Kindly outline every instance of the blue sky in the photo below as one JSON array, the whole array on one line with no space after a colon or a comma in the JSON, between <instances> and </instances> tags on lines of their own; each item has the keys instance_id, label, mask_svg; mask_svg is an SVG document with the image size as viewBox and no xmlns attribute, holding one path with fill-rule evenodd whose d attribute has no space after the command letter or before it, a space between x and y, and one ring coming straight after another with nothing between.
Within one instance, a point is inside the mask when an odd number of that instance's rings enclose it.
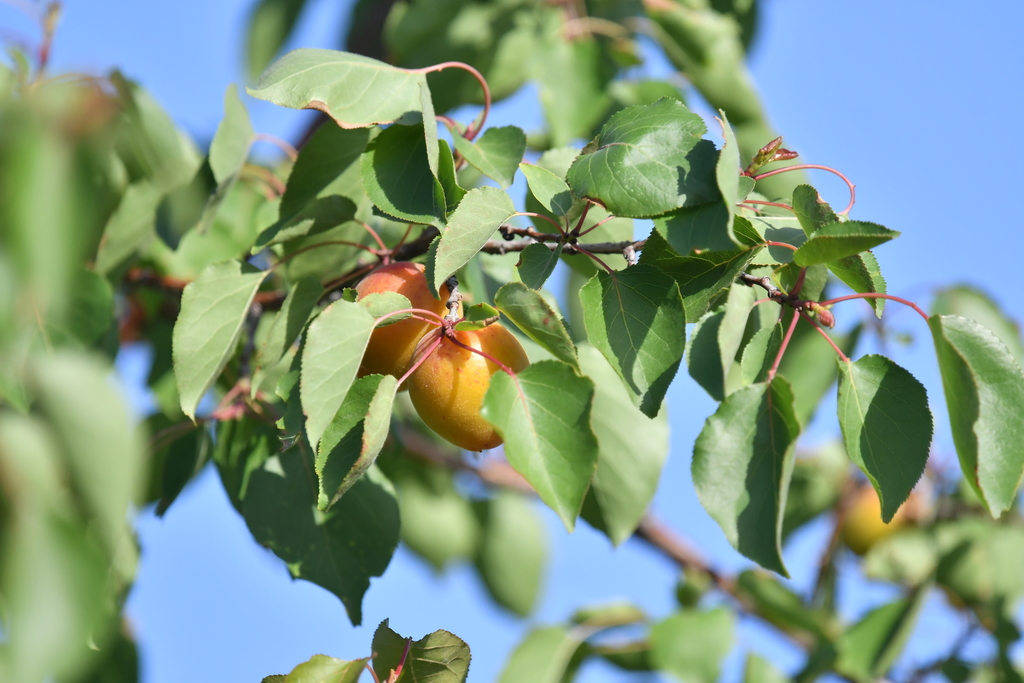
<instances>
[{"instance_id":1,"label":"blue sky","mask_svg":"<svg viewBox=\"0 0 1024 683\"><path fill-rule=\"evenodd\" d=\"M920 3L764 0L763 23L750 63L774 123L805 162L836 166L856 183L858 200L851 216L902 231L904 236L876 251L892 292L925 304L935 286L968 281L990 292L1017 321L1024 317L1015 274L1024 243L1015 212L1024 139L1018 133L1024 102L1024 68L1018 31L1024 20L1024 2L1000 0L971 8L948 0ZM185 680L258 681L264 675L284 672L317 652L351 659L368 653L373 628L385 617L398 632L416 637L441 627L463 636L473 648L472 682L495 680L505 657L530 624L562 621L579 605L625 598L662 617L672 608L676 569L654 553L633 541L616 551L584 525L568 536L553 515L544 512L552 548L551 568L538 614L524 622L493 608L470 569L463 567L438 577L407 551L400 550L383 578L373 582L364 606L364 626L352 629L338 600L313 584L291 581L282 563L253 542L241 518L231 508L214 473L207 470L160 521L146 511L137 519L144 559L127 610L142 648L144 683L168 683ZM142 83L201 144L209 140L220 118L224 88L242 79L242 31L250 0L67 1L53 56L55 68L102 72L115 66ZM693 440L715 404L682 372L669 396L673 448L654 507L723 568L747 567L697 502L688 473ZM951 443L930 340L918 318L888 307L890 324L915 336L910 346L893 349L895 359L925 383L937 418L936 447L941 457L950 458ZM349 1L315 0L293 46L334 47ZM928 661L958 634L936 599L929 605L908 654L909 660ZM752 621L741 623L740 650L755 649L791 671L801 660L788 643ZM807 568L827 529L820 523L797 535L785 550L798 589L813 580ZM852 565L843 567L842 605L850 618L893 594L890 589L858 581ZM258 131L294 139L305 115L246 99ZM530 91L495 111L494 125L537 119ZM833 204L845 205L846 187L824 174L811 180ZM32 26L0 0L0 26L35 36ZM145 361L145 350L133 349L120 363L130 381ZM579 679L590 683L622 679L608 668L592 665ZM841 320L865 315L867 307L855 301L836 308ZM839 432L827 406L814 437ZM727 681L738 680L742 659L733 655L724 674Z\"/></svg>"}]
</instances>

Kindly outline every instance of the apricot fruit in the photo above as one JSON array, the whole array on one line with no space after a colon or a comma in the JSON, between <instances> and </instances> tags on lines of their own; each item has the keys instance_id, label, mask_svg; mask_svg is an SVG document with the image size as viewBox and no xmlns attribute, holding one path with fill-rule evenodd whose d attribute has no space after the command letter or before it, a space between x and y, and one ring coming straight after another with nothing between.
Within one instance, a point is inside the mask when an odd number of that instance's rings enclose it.
<instances>
[{"instance_id":1,"label":"apricot fruit","mask_svg":"<svg viewBox=\"0 0 1024 683\"><path fill-rule=\"evenodd\" d=\"M495 447L502 443L502 439L491 424L480 415L480 410L492 376L501 369L498 365L480 355L458 345L446 336L408 379L410 398L419 415L428 426L445 439L467 450L478 451ZM515 372L520 372L529 365L527 354L517 339L497 322L479 330L456 331L452 333L459 342L488 354ZM417 359L433 345L442 333L438 330L426 334L419 344L414 355Z\"/></svg>"},{"instance_id":2,"label":"apricot fruit","mask_svg":"<svg viewBox=\"0 0 1024 683\"><path fill-rule=\"evenodd\" d=\"M880 501L874 488L866 484L853 494L845 513L841 532L844 543L857 555L864 555L877 543L909 523L908 509L912 503L911 499L902 505L888 524L882 521Z\"/></svg>"},{"instance_id":3,"label":"apricot fruit","mask_svg":"<svg viewBox=\"0 0 1024 683\"><path fill-rule=\"evenodd\" d=\"M388 374L400 378L408 368L417 344L433 325L421 320L408 318L394 323L376 328L372 333L359 370L359 377L371 374ZM412 307L432 311L442 316L447 313L446 302L448 295L448 287L442 286L441 299L435 299L430 292L424 273L424 265L408 262L394 262L374 270L356 285L357 300L373 293L396 292L408 298Z\"/></svg>"}]
</instances>

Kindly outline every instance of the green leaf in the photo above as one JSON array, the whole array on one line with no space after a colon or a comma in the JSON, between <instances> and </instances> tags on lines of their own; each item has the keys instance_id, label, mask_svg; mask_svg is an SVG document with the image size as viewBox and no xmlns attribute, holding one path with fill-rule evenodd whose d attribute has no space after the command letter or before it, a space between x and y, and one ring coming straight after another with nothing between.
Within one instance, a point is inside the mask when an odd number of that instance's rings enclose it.
<instances>
[{"instance_id":1,"label":"green leaf","mask_svg":"<svg viewBox=\"0 0 1024 683\"><path fill-rule=\"evenodd\" d=\"M598 441L598 463L590 493L585 501L582 514L586 521L605 533L614 545L619 545L632 536L655 494L669 450L669 432L667 411L662 411L653 419L646 417L633 403L631 397L605 358L590 344L581 344L579 351L583 372L594 381L595 391L591 417L591 424Z\"/></svg>"},{"instance_id":2,"label":"green leaf","mask_svg":"<svg viewBox=\"0 0 1024 683\"><path fill-rule=\"evenodd\" d=\"M110 368L93 357L79 353L63 352L34 359L31 370L34 387L42 407L53 426L55 435L63 448L73 484L92 519L92 523L110 555L134 552L127 520L129 503L136 499L143 480L145 463L143 447L126 405L119 392L109 381Z\"/></svg>"},{"instance_id":3,"label":"green leaf","mask_svg":"<svg viewBox=\"0 0 1024 683\"><path fill-rule=\"evenodd\" d=\"M288 178L285 192L281 200L279 215L281 221L288 222L316 198L339 194L347 196L357 205L361 204L348 186L355 184L358 188L358 194L363 194L359 160L371 137L371 131L367 129L350 130L331 125L321 125L301 150Z\"/></svg>"},{"instance_id":4,"label":"green leaf","mask_svg":"<svg viewBox=\"0 0 1024 683\"><path fill-rule=\"evenodd\" d=\"M227 362L234 354L252 302L268 271L261 271L248 264L237 261L230 261L209 266L183 290L180 313L173 330L173 362L182 411L193 420L199 402L220 374Z\"/></svg>"},{"instance_id":5,"label":"green leaf","mask_svg":"<svg viewBox=\"0 0 1024 683\"><path fill-rule=\"evenodd\" d=\"M594 389L591 379L577 376L571 366L554 360L535 363L513 377L503 372L494 373L483 402L481 415L495 426L505 443L505 453L510 463L534 488L542 500L557 513L570 532L573 528L596 467L598 452L597 442L590 426L590 415Z\"/></svg>"},{"instance_id":6,"label":"green leaf","mask_svg":"<svg viewBox=\"0 0 1024 683\"><path fill-rule=\"evenodd\" d=\"M523 162L518 165L527 181L529 189L535 199L549 212L554 216L564 216L568 215L573 206L574 201L569 187L562 178L546 168L541 166Z\"/></svg>"},{"instance_id":7,"label":"green leaf","mask_svg":"<svg viewBox=\"0 0 1024 683\"><path fill-rule=\"evenodd\" d=\"M515 492L498 490L489 500L473 503L479 522L479 541L474 560L477 569L489 593L498 604L520 616L526 616L536 607L547 562L547 546L544 526L529 500Z\"/></svg>"},{"instance_id":8,"label":"green leaf","mask_svg":"<svg viewBox=\"0 0 1024 683\"><path fill-rule=\"evenodd\" d=\"M724 142L717 161L715 171L717 186L727 211L727 217L726 229L729 236L735 244L742 244L739 239L734 233L733 227L737 204L745 198L746 194L740 195L741 179L739 173L741 165L740 150L734 133L724 110L719 109L720 119L723 134ZM749 185L746 181L744 185L749 193Z\"/></svg>"},{"instance_id":9,"label":"green leaf","mask_svg":"<svg viewBox=\"0 0 1024 683\"><path fill-rule=\"evenodd\" d=\"M250 146L255 136L248 114L238 95L236 86L232 84L226 90L224 100L225 114L214 135L209 152L209 163L215 179L221 185L239 174L248 157Z\"/></svg>"},{"instance_id":10,"label":"green leaf","mask_svg":"<svg viewBox=\"0 0 1024 683\"><path fill-rule=\"evenodd\" d=\"M882 507L882 520L888 523L919 480L927 462L932 435L932 418L925 389L910 373L883 355L869 355L852 362L839 360L838 415L848 454L864 473L878 492Z\"/></svg>"},{"instance_id":11,"label":"green leaf","mask_svg":"<svg viewBox=\"0 0 1024 683\"><path fill-rule=\"evenodd\" d=\"M578 370L579 364L575 346L566 329L560 316L537 290L531 289L522 283L511 282L502 286L494 295L495 306L531 339L539 344L555 357Z\"/></svg>"},{"instance_id":12,"label":"green leaf","mask_svg":"<svg viewBox=\"0 0 1024 683\"><path fill-rule=\"evenodd\" d=\"M374 326L374 318L365 308L356 303L338 300L328 307L310 324L305 340L301 363L300 393L303 412L307 418L306 429L310 444L316 449L323 434L341 406L356 377L361 360Z\"/></svg>"},{"instance_id":13,"label":"green leaf","mask_svg":"<svg viewBox=\"0 0 1024 683\"><path fill-rule=\"evenodd\" d=\"M779 373L786 377L794 389L794 410L802 425L807 425L811 420L822 398L836 380L837 367L835 363L836 354L828 342L809 325L798 324L779 369ZM862 325L857 325L847 334L832 334L833 340L847 356L852 355L863 329ZM783 324L788 324L788 318Z\"/></svg>"},{"instance_id":14,"label":"green leaf","mask_svg":"<svg viewBox=\"0 0 1024 683\"><path fill-rule=\"evenodd\" d=\"M764 567L788 577L781 555L781 530L789 482L793 466L794 447L801 428L794 414L792 390L784 378L776 377L771 383L755 384L740 389L726 397L713 416L708 418L695 444L692 465L693 480L700 502L722 528L728 540L740 553Z\"/></svg>"},{"instance_id":15,"label":"green leaf","mask_svg":"<svg viewBox=\"0 0 1024 683\"><path fill-rule=\"evenodd\" d=\"M805 184L795 187L792 194L792 204L793 210L803 230L808 237L827 224L836 223L839 219L828 204L821 199L817 190L811 186Z\"/></svg>"},{"instance_id":16,"label":"green leaf","mask_svg":"<svg viewBox=\"0 0 1024 683\"><path fill-rule=\"evenodd\" d=\"M314 200L289 217L280 219L261 231L250 251L255 254L272 245L313 235L318 235L353 220L359 208L349 199L339 195L328 195Z\"/></svg>"},{"instance_id":17,"label":"green leaf","mask_svg":"<svg viewBox=\"0 0 1024 683\"><path fill-rule=\"evenodd\" d=\"M458 134L453 135L456 150L464 157L467 162L488 177L496 181L506 191L512 184L516 170L519 166L526 148L526 137L522 130L514 125L495 128L489 128L475 141L470 141Z\"/></svg>"},{"instance_id":18,"label":"green leaf","mask_svg":"<svg viewBox=\"0 0 1024 683\"><path fill-rule=\"evenodd\" d=\"M742 373L741 368L737 368L736 357L742 343L749 317L757 295L754 289L738 283L732 283L725 305L705 315L695 326L688 345L688 365L691 376L715 399L721 401L725 396L741 386Z\"/></svg>"},{"instance_id":19,"label":"green leaf","mask_svg":"<svg viewBox=\"0 0 1024 683\"><path fill-rule=\"evenodd\" d=\"M766 381L768 373L778 353L784 334L781 324L762 328L753 335L743 351L741 363L741 372L743 385Z\"/></svg>"},{"instance_id":20,"label":"green leaf","mask_svg":"<svg viewBox=\"0 0 1024 683\"><path fill-rule=\"evenodd\" d=\"M767 659L760 656L753 652L749 652L744 671L743 683L786 683L790 679L780 671Z\"/></svg>"},{"instance_id":21,"label":"green leaf","mask_svg":"<svg viewBox=\"0 0 1024 683\"><path fill-rule=\"evenodd\" d=\"M832 223L824 225L809 236L806 241L793 255L793 261L803 267L821 263L827 263L854 256L899 236L900 232L890 230L880 225L861 221L848 221L840 223Z\"/></svg>"},{"instance_id":22,"label":"green leaf","mask_svg":"<svg viewBox=\"0 0 1024 683\"><path fill-rule=\"evenodd\" d=\"M886 283L881 273L877 259L871 252L867 251L859 254L827 263L828 268L845 284L858 293L886 293ZM872 307L877 317L881 318L885 306L886 300L882 298L870 298L866 300Z\"/></svg>"},{"instance_id":23,"label":"green leaf","mask_svg":"<svg viewBox=\"0 0 1024 683\"><path fill-rule=\"evenodd\" d=\"M1012 506L1024 471L1024 449L1019 447L1024 440L1024 425L1019 418L1019 409L1024 403L1024 374L1008 348L993 333L972 320L955 316L932 315L929 319L942 379L953 438L965 477L992 515L997 518Z\"/></svg>"},{"instance_id":24,"label":"green leaf","mask_svg":"<svg viewBox=\"0 0 1024 683\"><path fill-rule=\"evenodd\" d=\"M769 241L787 244L798 248L806 242L807 238L801 230L797 219L792 217L758 216L747 218L737 219L734 233L743 230L739 226L748 222L753 232L760 236L760 242ZM795 250L785 247L773 245L760 249L752 261L755 265L770 265L787 264L793 262Z\"/></svg>"},{"instance_id":25,"label":"green leaf","mask_svg":"<svg viewBox=\"0 0 1024 683\"><path fill-rule=\"evenodd\" d=\"M397 379L390 375L371 375L357 380L351 387L336 414L326 429L318 447L315 467L319 483L319 491L317 505L320 510L329 510L365 473L377 458L388 434L392 407L397 389Z\"/></svg>"},{"instance_id":26,"label":"green leaf","mask_svg":"<svg viewBox=\"0 0 1024 683\"><path fill-rule=\"evenodd\" d=\"M503 223L516 213L512 200L504 191L491 187L479 187L468 192L450 218L442 233L433 260L428 256L428 280L433 292L437 292L446 279L469 261L491 237Z\"/></svg>"},{"instance_id":27,"label":"green leaf","mask_svg":"<svg viewBox=\"0 0 1024 683\"><path fill-rule=\"evenodd\" d=\"M686 317L681 296L676 282L655 267L641 264L610 273L601 271L579 291L584 308L584 318L589 341L602 352L633 395L634 402L644 414L653 417L659 411L665 394L681 362L685 346L685 329Z\"/></svg>"},{"instance_id":28,"label":"green leaf","mask_svg":"<svg viewBox=\"0 0 1024 683\"><path fill-rule=\"evenodd\" d=\"M257 368L253 381L254 391L261 384L257 379L256 374L261 374L276 365L295 342L300 334L324 291L319 279L314 277L308 277L299 280L291 287L283 303L268 332L256 352L253 365Z\"/></svg>"},{"instance_id":29,"label":"green leaf","mask_svg":"<svg viewBox=\"0 0 1024 683\"><path fill-rule=\"evenodd\" d=\"M448 631L438 630L412 643L404 660L403 669L400 680L409 683L462 683L466 680L470 664L470 648L464 641ZM396 670L403 659L408 638L404 638L389 628L389 623L386 618L378 627L373 637L372 648L374 653L373 668L379 680L386 681L391 670Z\"/></svg>"},{"instance_id":30,"label":"green leaf","mask_svg":"<svg viewBox=\"0 0 1024 683\"><path fill-rule=\"evenodd\" d=\"M381 327L406 319L411 316L411 313L395 313L398 311L408 309L412 307L411 303L408 297L398 292L392 291L370 293L357 300L375 319L387 318L376 326Z\"/></svg>"},{"instance_id":31,"label":"green leaf","mask_svg":"<svg viewBox=\"0 0 1024 683\"><path fill-rule=\"evenodd\" d=\"M982 517L957 519L937 525L932 540L939 557L936 578L938 582L966 603L973 606L987 606L999 611L1002 605L1013 605L1024 592L1024 576L1019 570L1024 560L1024 531L1017 525L994 524Z\"/></svg>"},{"instance_id":32,"label":"green leaf","mask_svg":"<svg viewBox=\"0 0 1024 683\"><path fill-rule=\"evenodd\" d=\"M561 243L553 250L546 244L537 243L527 246L520 254L519 260L516 264L516 270L521 281L528 287L535 290L541 289L548 278L553 273L563 249Z\"/></svg>"},{"instance_id":33,"label":"green leaf","mask_svg":"<svg viewBox=\"0 0 1024 683\"><path fill-rule=\"evenodd\" d=\"M327 512L317 511L315 488L311 486L309 464L303 462L302 449L296 448L279 455L272 455L250 474L242 503L243 516L256 541L269 548L285 562L292 576L313 582L333 593L342 601L353 625L360 625L362 616L361 605L371 577L382 576L398 544L400 527L397 502L390 482L373 467Z\"/></svg>"},{"instance_id":34,"label":"green leaf","mask_svg":"<svg viewBox=\"0 0 1024 683\"><path fill-rule=\"evenodd\" d=\"M651 627L652 660L656 668L667 673L674 679L683 683L714 683L718 679L721 661L731 648L735 629L734 617L730 611L722 607L705 612L695 611L681 611Z\"/></svg>"},{"instance_id":35,"label":"green leaf","mask_svg":"<svg viewBox=\"0 0 1024 683\"><path fill-rule=\"evenodd\" d=\"M117 89L124 103L124 114L129 123L127 137L128 161L165 193L185 184L191 179L202 164L202 158L192 140L176 127L172 119L146 91L116 71L111 77L111 81Z\"/></svg>"},{"instance_id":36,"label":"green leaf","mask_svg":"<svg viewBox=\"0 0 1024 683\"><path fill-rule=\"evenodd\" d=\"M697 322L708 310L711 300L730 286L749 263L755 252L751 250L706 251L688 256L680 256L671 247L658 230L654 230L648 238L641 253L640 264L648 264L656 267L675 280L682 295L688 323Z\"/></svg>"},{"instance_id":37,"label":"green leaf","mask_svg":"<svg viewBox=\"0 0 1024 683\"><path fill-rule=\"evenodd\" d=\"M255 81L281 49L294 28L299 16L303 10L307 0L260 0L252 9L248 19L245 50L247 59L246 66L249 79Z\"/></svg>"},{"instance_id":38,"label":"green leaf","mask_svg":"<svg viewBox=\"0 0 1024 683\"><path fill-rule=\"evenodd\" d=\"M837 642L838 658L835 665L836 671L861 683L868 683L884 676L904 647L912 632L919 612L926 599L930 583L917 588L908 598L875 609L847 631Z\"/></svg>"},{"instance_id":39,"label":"green leaf","mask_svg":"<svg viewBox=\"0 0 1024 683\"><path fill-rule=\"evenodd\" d=\"M402 526L402 541L408 548L427 561L435 570L440 571L453 562L472 558L476 552L479 530L479 522L470 502L458 492L453 481L452 472L446 468L427 466L410 457L403 458L401 467L387 470L399 491Z\"/></svg>"},{"instance_id":40,"label":"green leaf","mask_svg":"<svg viewBox=\"0 0 1024 683\"><path fill-rule=\"evenodd\" d=\"M446 211L446 202L441 184L433 174L428 163L428 151L421 124L411 125L392 125L369 142L361 160L361 170L363 185L367 194L376 206L387 215L415 223L435 225L440 228L444 226Z\"/></svg>"},{"instance_id":41,"label":"green leaf","mask_svg":"<svg viewBox=\"0 0 1024 683\"><path fill-rule=\"evenodd\" d=\"M572 40L565 40L563 20L555 13L547 13L537 28L544 37L530 54L534 78L540 86L539 97L550 132L550 146L559 147L581 138L588 139L593 135L593 129L604 117L612 101L605 91L605 86L612 74L603 64L601 45L592 35L581 35Z\"/></svg>"},{"instance_id":42,"label":"green leaf","mask_svg":"<svg viewBox=\"0 0 1024 683\"><path fill-rule=\"evenodd\" d=\"M79 267L73 277L67 299L67 303L60 318L48 314L45 323L51 344L57 345L69 343L85 347L91 346L109 329L114 319L114 299L113 290L109 281L95 272L84 267ZM53 308L46 312L51 313Z\"/></svg>"},{"instance_id":43,"label":"green leaf","mask_svg":"<svg viewBox=\"0 0 1024 683\"><path fill-rule=\"evenodd\" d=\"M654 219L655 228L663 234L675 253L685 256L696 250L711 252L736 250L736 246L729 234L727 227L733 216L722 202L711 202L691 207L686 207ZM735 223L748 220L740 218ZM737 232L734 225L733 233Z\"/></svg>"},{"instance_id":44,"label":"green leaf","mask_svg":"<svg viewBox=\"0 0 1024 683\"><path fill-rule=\"evenodd\" d=\"M787 633L803 633L820 640L834 640L839 631L839 622L825 609L808 607L800 596L794 593L778 580L765 572L756 570L745 570L738 576L736 583L737 592L741 599L748 601L754 606L758 615Z\"/></svg>"},{"instance_id":45,"label":"green leaf","mask_svg":"<svg viewBox=\"0 0 1024 683\"><path fill-rule=\"evenodd\" d=\"M437 176L445 197L445 215L450 215L462 200L468 191L459 185L454 159L447 142L443 139L438 141L439 149L439 167Z\"/></svg>"},{"instance_id":46,"label":"green leaf","mask_svg":"<svg viewBox=\"0 0 1024 683\"><path fill-rule=\"evenodd\" d=\"M423 121L427 122L421 99L421 87L425 82L425 74L404 70L365 56L332 50L303 48L290 52L277 61L264 73L255 87L246 89L249 95L281 106L299 109L316 109L328 115L342 128L359 128L395 122L411 112L423 112ZM434 125L432 110L429 124Z\"/></svg>"},{"instance_id":47,"label":"green leaf","mask_svg":"<svg viewBox=\"0 0 1024 683\"><path fill-rule=\"evenodd\" d=\"M337 659L326 655L317 654L297 666L284 678L283 683L356 683L363 672L366 664L370 661L369 657L349 661Z\"/></svg>"},{"instance_id":48,"label":"green leaf","mask_svg":"<svg viewBox=\"0 0 1024 683\"><path fill-rule=\"evenodd\" d=\"M129 259L145 249L156 236L156 211L164 195L164 191L151 182L144 180L132 184L127 187L117 208L107 221L96 257L95 268L100 274L107 275L121 266Z\"/></svg>"},{"instance_id":49,"label":"green leaf","mask_svg":"<svg viewBox=\"0 0 1024 683\"><path fill-rule=\"evenodd\" d=\"M679 101L665 98L651 105L628 107L612 116L595 139L569 169L567 180L575 195L596 200L614 215L630 217L653 217L687 206L693 206L718 200L718 192L714 174L717 153L712 142L700 139L707 129L700 117L692 113Z\"/></svg>"},{"instance_id":50,"label":"green leaf","mask_svg":"<svg viewBox=\"0 0 1024 683\"><path fill-rule=\"evenodd\" d=\"M559 626L532 629L510 655L500 676L499 683L560 683L571 680L586 652L577 630Z\"/></svg>"},{"instance_id":51,"label":"green leaf","mask_svg":"<svg viewBox=\"0 0 1024 683\"><path fill-rule=\"evenodd\" d=\"M943 288L938 291L932 304L932 313L942 315L957 315L974 320L991 331L1003 341L1020 364L1024 362L1024 344L1022 344L1020 328L988 294L967 284L961 284Z\"/></svg>"}]
</instances>

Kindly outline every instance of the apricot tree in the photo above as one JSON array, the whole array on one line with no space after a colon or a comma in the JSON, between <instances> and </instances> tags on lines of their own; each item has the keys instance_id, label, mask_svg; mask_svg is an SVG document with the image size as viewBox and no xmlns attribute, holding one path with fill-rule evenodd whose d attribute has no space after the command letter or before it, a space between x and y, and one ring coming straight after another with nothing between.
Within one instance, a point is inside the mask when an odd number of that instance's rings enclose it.
<instances>
[{"instance_id":1,"label":"apricot tree","mask_svg":"<svg viewBox=\"0 0 1024 683\"><path fill-rule=\"evenodd\" d=\"M968 662L959 650L908 678L940 673L958 683L973 675L1019 680L1008 649L1020 637L1011 609L1023 591L1024 533L1015 504L1024 469L1024 352L1016 329L984 294L950 287L928 311L888 292L875 251L900 233L854 217L854 185L837 169L801 160L770 127L743 61L758 5L738 1L358 3L347 52L301 48L274 59L303 4L262 0L251 16L249 95L287 108L319 110L319 125L269 163L254 158L255 132L237 88L227 87L223 120L204 154L139 85L122 76L46 78L47 45L0 68L0 281L12 295L0 298L0 679L22 681L130 675L134 646L115 626L138 558L125 513L132 501L164 511L209 460L256 541L278 554L292 574L334 593L357 625L370 579L383 574L400 540L436 567L472 559L494 601L518 615L531 612L543 566L528 497L538 497L571 531L581 517L617 545L635 536L655 546L682 570L677 613L656 622L631 606L583 609L562 625L533 630L509 658L502 683L569 679L586 658L602 658L628 671L661 671L678 680L712 683L731 644L736 609L765 621L808 653L799 682L830 673L863 683L885 676L907 642L924 599L938 586L995 645L989 659ZM664 397L684 373L719 403L693 445L692 474L699 500L737 551L764 569L728 575L701 558L647 511L668 452ZM465 681L470 645L443 630L414 641L384 624L365 658L348 661L320 655L269 681L356 681L367 667L375 681ZM894 306L908 306L931 337L962 479L927 470L934 426L927 388L885 354L857 355L858 340L873 331L847 310L867 305L879 321ZM848 508L873 487L884 522L901 515L900 531L858 548L867 574L902 587L901 597L846 625L836 613L834 570ZM106 377L119 343L143 339L155 350L149 383L159 406L139 433ZM835 527L813 595L799 596L784 584L783 540L796 528L829 514ZM711 123L690 111L674 84L622 77L643 58L640 37L649 38L720 115ZM536 81L548 126L540 132L486 125L491 103ZM842 451L796 455L800 434L834 385ZM835 210L808 181L806 171L834 173L850 188ZM493 492L474 501L453 482L455 472L469 472ZM781 678L771 663L752 655L744 676L753 683ZM472 374L478 381L466 401L445 393ZM925 477L924 504L900 510ZM629 626L629 640L608 644L608 631ZM450 112L477 104L465 121ZM521 176L526 197L508 194Z\"/></svg>"}]
</instances>

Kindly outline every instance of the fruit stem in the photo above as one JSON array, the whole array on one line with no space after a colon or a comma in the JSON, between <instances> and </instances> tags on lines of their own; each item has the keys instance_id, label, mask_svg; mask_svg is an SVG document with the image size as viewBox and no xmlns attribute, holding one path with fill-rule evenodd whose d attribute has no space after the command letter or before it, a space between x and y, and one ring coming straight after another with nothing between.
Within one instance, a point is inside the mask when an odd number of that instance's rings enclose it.
<instances>
[{"instance_id":1,"label":"fruit stem","mask_svg":"<svg viewBox=\"0 0 1024 683\"><path fill-rule=\"evenodd\" d=\"M474 348L462 342L455 337L454 331L446 328L445 335L453 343L482 357L498 366L502 370L515 379L516 373L509 367L502 363L494 357L487 353L479 349Z\"/></svg>"},{"instance_id":2,"label":"fruit stem","mask_svg":"<svg viewBox=\"0 0 1024 683\"><path fill-rule=\"evenodd\" d=\"M397 386L401 387L404 383L440 345L443 339L443 334L439 333L437 339L432 342L424 353L416 359L416 360L398 381ZM432 332L427 333L432 335Z\"/></svg>"},{"instance_id":3,"label":"fruit stem","mask_svg":"<svg viewBox=\"0 0 1024 683\"><path fill-rule=\"evenodd\" d=\"M759 174L751 177L756 181L776 175L796 170L806 170L815 169L827 171L836 175L846 183L850 192L850 199L846 208L839 212L839 215L844 215L849 213L855 202L855 186L844 174L833 168L827 166L812 164L797 164Z\"/></svg>"}]
</instances>

